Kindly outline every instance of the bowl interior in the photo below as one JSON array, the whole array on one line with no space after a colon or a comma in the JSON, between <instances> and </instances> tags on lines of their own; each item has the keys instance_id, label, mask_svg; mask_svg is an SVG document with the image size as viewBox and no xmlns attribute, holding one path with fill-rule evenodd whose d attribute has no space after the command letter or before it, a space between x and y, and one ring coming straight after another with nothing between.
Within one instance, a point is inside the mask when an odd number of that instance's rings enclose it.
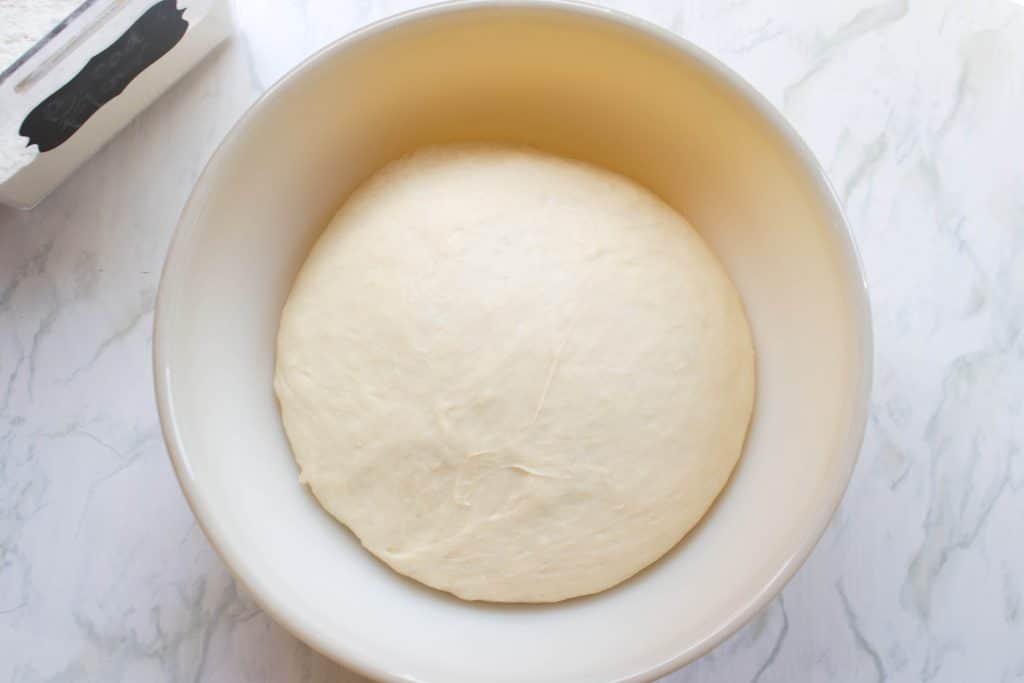
<instances>
[{"instance_id":1,"label":"bowl interior","mask_svg":"<svg viewBox=\"0 0 1024 683\"><path fill-rule=\"evenodd\" d=\"M385 22L330 47L283 81L246 116L212 160L183 216L166 268L158 305L156 368L162 418L180 479L204 528L231 567L278 620L325 653L372 675L402 680L464 682L605 681L652 677L705 652L764 604L799 565L821 532L845 487L861 437L870 351L865 300L855 256L828 189L801 148L745 88L691 48L599 10L561 6L493 4L444 7ZM549 607L467 604L403 579L374 559L300 487L272 392L275 339L281 308L294 276L320 230L353 187L386 162L422 144L470 140L524 144L609 167L650 187L689 219L717 253L741 292L752 325L758 357L758 395L747 446L733 479L705 521L660 562L615 590Z\"/></svg>"}]
</instances>

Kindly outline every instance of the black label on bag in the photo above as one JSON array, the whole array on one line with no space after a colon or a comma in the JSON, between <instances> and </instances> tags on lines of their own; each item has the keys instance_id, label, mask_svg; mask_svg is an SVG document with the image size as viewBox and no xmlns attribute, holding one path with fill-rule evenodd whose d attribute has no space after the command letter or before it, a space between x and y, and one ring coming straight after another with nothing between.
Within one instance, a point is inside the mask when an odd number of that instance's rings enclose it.
<instances>
[{"instance_id":1,"label":"black label on bag","mask_svg":"<svg viewBox=\"0 0 1024 683\"><path fill-rule=\"evenodd\" d=\"M33 109L22 123L19 132L43 152L53 149L67 140L80 128L105 104L121 93L130 82L177 44L186 32L188 24L175 0L162 0L149 9L122 35L106 49L92 57L77 75Z\"/></svg>"}]
</instances>

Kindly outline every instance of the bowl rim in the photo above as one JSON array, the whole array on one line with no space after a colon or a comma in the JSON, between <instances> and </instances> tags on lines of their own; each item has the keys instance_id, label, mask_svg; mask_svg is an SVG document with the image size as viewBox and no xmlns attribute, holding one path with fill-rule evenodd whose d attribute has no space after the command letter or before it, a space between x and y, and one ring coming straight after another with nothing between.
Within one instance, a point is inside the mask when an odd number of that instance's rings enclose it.
<instances>
[{"instance_id":1,"label":"bowl rim","mask_svg":"<svg viewBox=\"0 0 1024 683\"><path fill-rule=\"evenodd\" d=\"M215 148L184 205L166 255L154 308L153 366L158 414L174 473L200 528L233 576L274 620L321 654L359 674L381 681L400 683L423 683L353 649L328 642L306 624L301 612L275 597L264 581L247 573L245 561L218 523L209 504L199 492L179 426L167 350L172 343L165 316L171 306L173 282L181 277L183 266L177 257L194 232L187 227L196 223L205 203L203 188L208 178L216 173L223 151L242 137L258 113L292 81L314 68L319 62L362 41L397 26L442 15L488 9L541 10L581 15L620 25L693 59L742 99L780 136L811 179L818 199L830 215L829 223L850 269L851 311L856 319L863 356L856 384L852 417L839 456L842 466L817 511L812 529L763 587L698 641L665 660L619 680L614 683L641 683L666 675L710 652L767 606L804 563L824 533L849 484L862 444L867 421L873 369L874 348L870 299L861 255L837 194L817 158L786 118L753 86L709 52L668 29L628 13L575 0L448 0L397 13L370 23L340 37L299 62L254 100Z\"/></svg>"}]
</instances>

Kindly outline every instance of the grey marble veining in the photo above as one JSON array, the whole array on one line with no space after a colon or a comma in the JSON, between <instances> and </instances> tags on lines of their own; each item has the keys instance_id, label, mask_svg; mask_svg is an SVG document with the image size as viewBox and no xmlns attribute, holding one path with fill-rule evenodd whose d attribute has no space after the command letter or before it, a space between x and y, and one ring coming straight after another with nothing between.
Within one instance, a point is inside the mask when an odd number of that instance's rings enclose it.
<instances>
[{"instance_id":1,"label":"grey marble veining","mask_svg":"<svg viewBox=\"0 0 1024 683\"><path fill-rule=\"evenodd\" d=\"M827 168L840 194L863 254L873 306L877 353L872 411L861 459L841 508L811 558L772 606L709 656L666 679L674 683L819 681L1024 681L1024 119L1024 5L1010 0L674 0L619 0L608 4L658 23L696 42L749 79L786 114ZM26 214L0 208L0 681L361 681L307 649L265 616L236 586L198 529L178 489L159 434L150 373L152 309L162 261L180 209L216 143L248 104L299 60L355 27L415 5L403 0L238 0L239 35L140 117L40 207Z\"/></svg>"}]
</instances>

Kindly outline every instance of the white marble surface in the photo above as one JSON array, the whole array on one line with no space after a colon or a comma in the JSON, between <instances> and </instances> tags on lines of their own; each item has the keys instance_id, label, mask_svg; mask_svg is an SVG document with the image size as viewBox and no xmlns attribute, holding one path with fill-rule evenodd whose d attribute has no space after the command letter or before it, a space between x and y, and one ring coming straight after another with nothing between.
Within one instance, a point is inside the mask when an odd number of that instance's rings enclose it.
<instances>
[{"instance_id":1,"label":"white marble surface","mask_svg":"<svg viewBox=\"0 0 1024 683\"><path fill-rule=\"evenodd\" d=\"M863 254L873 302L877 353L872 415L859 465L840 511L816 551L774 604L713 654L666 679L675 683L753 681L1024 681L1024 5L1008 0L620 0L613 5L670 28L709 50L750 80L786 113L828 169L844 201ZM190 186L224 132L253 99L298 60L354 27L413 5L406 1L236 0L239 35L155 105L35 211L24 214L0 208L0 681L359 681L289 636L240 593L198 529L173 477L157 426L150 371L152 308L164 253Z\"/></svg>"}]
</instances>

